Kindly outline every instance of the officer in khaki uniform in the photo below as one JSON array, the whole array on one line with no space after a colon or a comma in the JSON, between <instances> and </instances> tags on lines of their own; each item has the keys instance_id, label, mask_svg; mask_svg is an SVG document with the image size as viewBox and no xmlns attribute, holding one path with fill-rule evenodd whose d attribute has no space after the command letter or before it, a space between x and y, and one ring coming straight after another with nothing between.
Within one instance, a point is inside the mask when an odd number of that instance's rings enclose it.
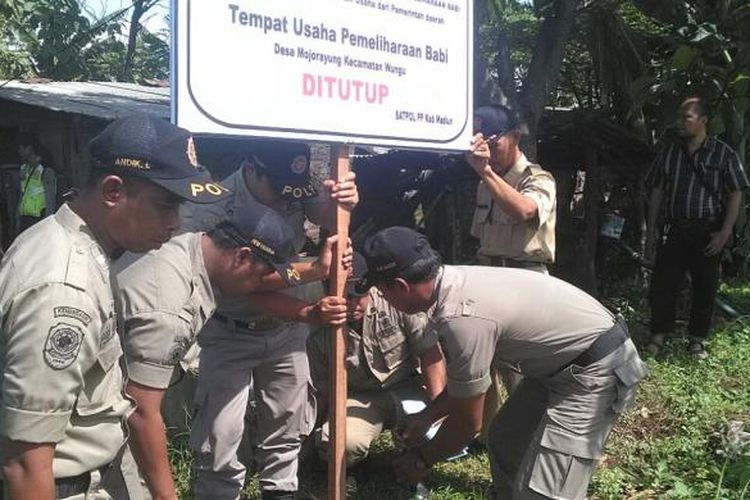
<instances>
[{"instance_id":1,"label":"officer in khaki uniform","mask_svg":"<svg viewBox=\"0 0 750 500\"><path fill-rule=\"evenodd\" d=\"M471 234L480 240L479 259L480 265L523 268L547 273L547 265L555 261L556 186L552 175L527 159L518 146L521 135L518 119L510 109L502 105L481 107L474 112L475 132L471 151L466 154L467 161L480 177Z\"/></svg>"},{"instance_id":2,"label":"officer in khaki uniform","mask_svg":"<svg viewBox=\"0 0 750 500\"><path fill-rule=\"evenodd\" d=\"M315 420L314 394L311 389L306 344L309 328L306 324L284 321L261 312L242 299L220 298L216 314L207 322L199 336L201 350L198 384L195 397L196 413L191 432L191 446L195 455L193 466L196 478L193 489L194 496L199 499L233 499L239 496L245 477L245 467L236 456L244 433L245 417L251 383L258 412L252 429L253 453L264 499L292 499L298 487L298 456L303 440L312 431ZM353 173L338 183L326 181L327 196L317 192L310 179L310 148L303 144L269 142L255 144L238 170L223 182L233 193L226 202L207 207L198 207L184 214L183 221L192 230L208 230L229 214L242 211L250 204L260 203L276 211L286 220L294 234L296 251L300 251L305 241L304 223L306 216L314 223L331 223L337 202L351 210L358 199ZM317 279L325 278L325 272L321 269Z\"/></svg>"},{"instance_id":3,"label":"officer in khaki uniform","mask_svg":"<svg viewBox=\"0 0 750 500\"><path fill-rule=\"evenodd\" d=\"M527 269L547 274L547 266L555 260L556 186L553 176L538 165L530 163L519 147L520 124L516 115L508 107L497 105L481 107L474 112L475 135L471 151L466 154L467 161L480 177L477 193L477 204L470 233L481 241L478 256L480 265L498 267L510 267ZM502 404L502 382L509 393L520 381L520 376L504 370L492 370L492 384L486 396L484 423L480 439L485 442L489 425Z\"/></svg>"},{"instance_id":4,"label":"officer in khaki uniform","mask_svg":"<svg viewBox=\"0 0 750 500\"><path fill-rule=\"evenodd\" d=\"M134 407L123 391L123 375L119 363L122 352L110 278L110 259L125 250L146 251L161 246L179 226L178 207L183 199L209 203L220 197L208 194L193 197L190 184L206 186L211 182L190 159L191 138L187 132L163 121L142 114L115 121L89 144L94 163L93 175L76 200L62 206L56 213L23 233L11 247L0 265L0 353L0 460L2 471L1 497L7 499L117 499L140 498L137 475L125 447L125 419Z\"/></svg>"},{"instance_id":5,"label":"officer in khaki uniform","mask_svg":"<svg viewBox=\"0 0 750 500\"><path fill-rule=\"evenodd\" d=\"M393 227L375 234L365 244L364 251L370 271L366 280L379 288L391 305L407 313L431 310L429 328L438 334L447 362L447 390L420 413L409 417L396 436L412 448L396 461L397 475L415 483L427 473L431 465L463 448L481 428L484 394L490 384L490 365L503 365L525 376L492 423L488 444L495 497L501 499L585 499L589 482L615 420L633 401L637 384L648 372L627 333L627 326L592 297L562 280L522 270L483 267L441 266L439 258L424 237L407 228ZM446 416L436 437L425 443L422 438L430 425Z\"/></svg>"},{"instance_id":6,"label":"officer in khaki uniform","mask_svg":"<svg viewBox=\"0 0 750 500\"><path fill-rule=\"evenodd\" d=\"M295 255L292 231L278 214L258 203L232 215L232 220L224 221L208 233L185 233L174 238L158 250L143 254L127 254L116 262L117 301L122 312L124 328L123 341L129 378L126 392L137 400L137 408L129 420L131 431L131 448L153 498L170 498L176 495L170 471L161 405L164 394L172 381L181 375L175 369L192 346L198 333L216 309L216 293L225 296L242 296L259 307L297 321L330 324L344 321L346 310L344 299L329 296L313 306L275 292L248 295L272 280L284 280L286 285L295 286L314 274L315 266L331 267L333 237L328 242L318 263L289 263Z\"/></svg>"},{"instance_id":7,"label":"officer in khaki uniform","mask_svg":"<svg viewBox=\"0 0 750 500\"><path fill-rule=\"evenodd\" d=\"M377 289L357 287L357 282L363 278L367 270L365 259L355 252L352 273L345 289L349 307L348 334L346 340L347 398L346 443L346 466L352 466L360 462L367 456L371 444L386 427L395 424L400 413L400 402L405 399L428 401L434 399L445 387L445 364L435 336L425 336L426 314L409 315L399 312L388 304ZM328 331L322 331L308 341L308 352L314 383L317 389L319 413L324 415L328 407L330 335ZM328 421L316 433L316 445L321 457L327 458L328 444ZM417 373L417 368L421 369L422 377Z\"/></svg>"}]
</instances>

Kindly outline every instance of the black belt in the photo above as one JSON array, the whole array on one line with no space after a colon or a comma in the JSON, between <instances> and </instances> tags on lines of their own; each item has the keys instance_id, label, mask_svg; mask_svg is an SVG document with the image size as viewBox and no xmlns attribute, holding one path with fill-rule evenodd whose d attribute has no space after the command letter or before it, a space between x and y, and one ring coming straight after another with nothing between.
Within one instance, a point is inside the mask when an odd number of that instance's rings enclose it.
<instances>
[{"instance_id":1,"label":"black belt","mask_svg":"<svg viewBox=\"0 0 750 500\"><path fill-rule=\"evenodd\" d=\"M483 256L490 259L491 265L495 267L502 267L524 269L531 269L539 267L543 267L546 269L547 264L545 262L535 261L520 260L512 258L499 256Z\"/></svg>"},{"instance_id":2,"label":"black belt","mask_svg":"<svg viewBox=\"0 0 750 500\"><path fill-rule=\"evenodd\" d=\"M671 227L675 227L681 229L688 229L702 226L718 224L724 220L719 216L707 216L709 217L693 219L681 218L670 219L668 223Z\"/></svg>"},{"instance_id":3,"label":"black belt","mask_svg":"<svg viewBox=\"0 0 750 500\"><path fill-rule=\"evenodd\" d=\"M559 369L555 373L562 371L572 365L576 365L582 367L586 367L602 359L613 352L629 339L629 335L627 327L623 319L618 319L614 326L602 334L583 352L571 361L565 364Z\"/></svg>"},{"instance_id":4,"label":"black belt","mask_svg":"<svg viewBox=\"0 0 750 500\"><path fill-rule=\"evenodd\" d=\"M270 317L262 317L256 320L250 321L244 321L238 320L216 313L213 318L235 330L242 333L248 332L272 330L281 326L285 323L279 319Z\"/></svg>"},{"instance_id":5,"label":"black belt","mask_svg":"<svg viewBox=\"0 0 750 500\"><path fill-rule=\"evenodd\" d=\"M535 268L542 267L546 269L546 265L544 262L530 261L523 261L515 259L509 258L501 258L499 266L503 267L521 269L531 269Z\"/></svg>"},{"instance_id":6,"label":"black belt","mask_svg":"<svg viewBox=\"0 0 750 500\"><path fill-rule=\"evenodd\" d=\"M91 482L91 472L86 472L79 475L62 478L55 478L55 498L64 498L77 495L85 494L89 489ZM101 476L102 480L114 463L114 461L97 469ZM0 479L0 500L4 499L4 483Z\"/></svg>"}]
</instances>

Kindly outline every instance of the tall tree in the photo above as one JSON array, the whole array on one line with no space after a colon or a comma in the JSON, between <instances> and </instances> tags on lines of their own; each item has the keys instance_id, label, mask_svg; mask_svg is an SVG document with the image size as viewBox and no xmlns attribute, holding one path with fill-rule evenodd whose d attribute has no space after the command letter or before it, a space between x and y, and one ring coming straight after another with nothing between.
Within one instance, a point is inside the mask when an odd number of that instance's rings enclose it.
<instances>
[{"instance_id":1,"label":"tall tree","mask_svg":"<svg viewBox=\"0 0 750 500\"><path fill-rule=\"evenodd\" d=\"M540 12L544 19L540 26L530 65L520 95L520 105L529 130L529 134L533 141L536 136L538 122L559 74L570 32L573 25L580 0L554 0L541 3Z\"/></svg>"},{"instance_id":2,"label":"tall tree","mask_svg":"<svg viewBox=\"0 0 750 500\"><path fill-rule=\"evenodd\" d=\"M125 81L133 81L133 63L138 35L142 27L141 21L147 12L158 3L158 0L134 0L133 5L133 10L131 16L128 36L127 49L125 54L123 66L120 75L120 80Z\"/></svg>"},{"instance_id":3,"label":"tall tree","mask_svg":"<svg viewBox=\"0 0 750 500\"><path fill-rule=\"evenodd\" d=\"M534 157L538 122L557 80L564 57L566 45L582 0L537 0L533 5L513 0L487 0L485 4L488 14L488 24L480 35L481 44L494 60L493 76L494 81L483 86L480 95L493 101L508 103L518 108L529 130L527 149L530 156ZM523 37L526 51L526 60L522 61L514 56L516 36Z\"/></svg>"}]
</instances>

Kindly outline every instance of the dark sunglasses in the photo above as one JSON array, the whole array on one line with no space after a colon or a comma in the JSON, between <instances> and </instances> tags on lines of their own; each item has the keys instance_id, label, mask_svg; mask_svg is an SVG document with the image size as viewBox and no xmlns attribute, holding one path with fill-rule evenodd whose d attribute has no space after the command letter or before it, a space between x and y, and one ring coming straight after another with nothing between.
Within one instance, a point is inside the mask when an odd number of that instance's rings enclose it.
<instances>
[{"instance_id":1,"label":"dark sunglasses","mask_svg":"<svg viewBox=\"0 0 750 500\"><path fill-rule=\"evenodd\" d=\"M488 137L484 138L487 143L489 147L494 147L499 141L507 132L506 133L494 134Z\"/></svg>"}]
</instances>

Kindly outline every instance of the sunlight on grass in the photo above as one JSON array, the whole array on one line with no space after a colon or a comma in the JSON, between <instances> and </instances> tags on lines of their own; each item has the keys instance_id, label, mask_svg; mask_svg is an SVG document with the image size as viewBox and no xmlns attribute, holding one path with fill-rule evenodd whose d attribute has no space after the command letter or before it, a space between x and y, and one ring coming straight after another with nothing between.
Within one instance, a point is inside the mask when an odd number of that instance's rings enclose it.
<instances>
[{"instance_id":1,"label":"sunlight on grass","mask_svg":"<svg viewBox=\"0 0 750 500\"><path fill-rule=\"evenodd\" d=\"M718 327L709 345L711 357L698 363L687 355L682 339L672 339L659 359L647 358L651 374L641 385L635 406L616 426L606 448L606 454L592 481L589 493L592 500L651 499L657 498L694 499L750 500L750 450L745 446L728 454L725 449L730 421L750 431L750 320L741 319ZM480 500L491 483L488 458L485 452L475 452L462 460L437 465L427 481L431 500ZM366 462L350 474L357 483L350 498L366 500L396 500L409 498L410 491L397 483L389 465L396 452L389 433L384 433L374 445ZM606 304L626 315L637 342L643 341L646 321L645 300L638 290L625 290ZM326 473L323 465L308 453L300 469L300 499L326 499ZM170 452L180 497L189 500L190 455L184 434L172 440ZM739 309L750 312L750 287L723 285L720 293ZM250 478L243 491L243 498L252 499L260 497L257 480Z\"/></svg>"}]
</instances>

